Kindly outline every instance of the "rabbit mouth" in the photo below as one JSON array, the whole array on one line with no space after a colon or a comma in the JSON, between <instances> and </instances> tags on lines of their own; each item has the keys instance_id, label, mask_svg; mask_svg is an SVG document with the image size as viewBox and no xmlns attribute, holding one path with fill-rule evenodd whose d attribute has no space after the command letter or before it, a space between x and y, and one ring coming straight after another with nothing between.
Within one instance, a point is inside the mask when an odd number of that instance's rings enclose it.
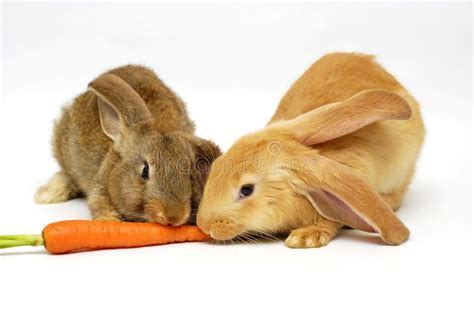
<instances>
[{"instance_id":1,"label":"rabbit mouth","mask_svg":"<svg viewBox=\"0 0 474 315\"><path fill-rule=\"evenodd\" d=\"M258 231L253 231L243 230L236 234L234 233L229 233L225 235L218 234L214 233L211 229L210 235L213 240L218 244L227 244L228 240L232 244L241 244L250 243L255 244L262 243L277 242L281 241L281 235L279 234L274 235L266 232Z\"/></svg>"},{"instance_id":2,"label":"rabbit mouth","mask_svg":"<svg viewBox=\"0 0 474 315\"><path fill-rule=\"evenodd\" d=\"M243 226L238 225L226 220L215 220L211 225L209 230L209 234L213 239L222 241L231 240L246 232Z\"/></svg>"},{"instance_id":3,"label":"rabbit mouth","mask_svg":"<svg viewBox=\"0 0 474 315\"><path fill-rule=\"evenodd\" d=\"M280 234L280 232L274 232L259 230L255 230L249 229L243 225L227 220L214 220L207 229L203 230L206 233L210 235L212 239L218 243L224 242L222 243L226 244L228 240L232 243L245 243L249 242L254 243L260 243L267 242L280 241L283 234Z\"/></svg>"},{"instance_id":4,"label":"rabbit mouth","mask_svg":"<svg viewBox=\"0 0 474 315\"><path fill-rule=\"evenodd\" d=\"M189 202L185 202L180 205L174 205L173 207L167 206L169 207L164 206L160 200L154 199L145 203L143 215L146 217L148 221L153 222L159 223L164 225L168 225L177 226L187 223L191 216L191 207Z\"/></svg>"},{"instance_id":5,"label":"rabbit mouth","mask_svg":"<svg viewBox=\"0 0 474 315\"><path fill-rule=\"evenodd\" d=\"M129 211L125 211L121 210L123 211L119 211L120 215L122 221L131 222L149 222L149 218L144 214L143 210L139 210L131 212Z\"/></svg>"},{"instance_id":6,"label":"rabbit mouth","mask_svg":"<svg viewBox=\"0 0 474 315\"><path fill-rule=\"evenodd\" d=\"M157 213L152 213L147 215L147 218L148 216L150 222L154 222L159 223L163 225L168 225L169 223L167 219L162 215Z\"/></svg>"}]
</instances>

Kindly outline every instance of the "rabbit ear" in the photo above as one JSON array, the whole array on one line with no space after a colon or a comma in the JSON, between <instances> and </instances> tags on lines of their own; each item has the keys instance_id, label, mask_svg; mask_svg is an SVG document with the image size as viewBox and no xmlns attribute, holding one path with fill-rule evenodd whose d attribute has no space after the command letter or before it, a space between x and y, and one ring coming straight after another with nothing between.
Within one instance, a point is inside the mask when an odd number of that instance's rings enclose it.
<instances>
[{"instance_id":1,"label":"rabbit ear","mask_svg":"<svg viewBox=\"0 0 474 315\"><path fill-rule=\"evenodd\" d=\"M405 226L395 215L393 211L378 193L372 190L366 182L355 174L347 167L337 162L319 155L317 171L312 170L310 176L309 174L299 176L305 184L302 187L300 184L296 190L306 196L320 215L330 220L338 222L363 231L379 233L384 242L393 245L397 245L402 243L409 237L409 231Z\"/></svg>"},{"instance_id":2,"label":"rabbit ear","mask_svg":"<svg viewBox=\"0 0 474 315\"><path fill-rule=\"evenodd\" d=\"M132 87L122 79L115 75L111 74L104 74L88 84L88 89L97 95L99 112L102 128L105 134L115 141L123 128L127 128L143 121L150 119L151 115L144 101Z\"/></svg>"},{"instance_id":3,"label":"rabbit ear","mask_svg":"<svg viewBox=\"0 0 474 315\"><path fill-rule=\"evenodd\" d=\"M200 138L194 137L193 141L193 148L196 156L195 163L195 167L198 172L204 177L202 178L207 178L208 172L209 174L211 164L215 159L221 155L221 151L219 147L211 141L202 139Z\"/></svg>"},{"instance_id":4,"label":"rabbit ear","mask_svg":"<svg viewBox=\"0 0 474 315\"><path fill-rule=\"evenodd\" d=\"M295 135L297 139L306 145L313 145L337 138L353 132L374 122L382 120L393 119L404 120L411 117L411 109L407 102L401 97L396 94L382 90L367 90L357 94L342 102L329 104L315 109L293 119L279 123L277 126L285 128Z\"/></svg>"}]
</instances>

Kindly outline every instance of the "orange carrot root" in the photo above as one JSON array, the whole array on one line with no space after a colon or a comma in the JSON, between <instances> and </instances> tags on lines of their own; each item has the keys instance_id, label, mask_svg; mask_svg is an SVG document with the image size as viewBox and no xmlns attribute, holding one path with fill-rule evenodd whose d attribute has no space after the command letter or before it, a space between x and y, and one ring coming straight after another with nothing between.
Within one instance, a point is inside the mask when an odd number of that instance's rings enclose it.
<instances>
[{"instance_id":1,"label":"orange carrot root","mask_svg":"<svg viewBox=\"0 0 474 315\"><path fill-rule=\"evenodd\" d=\"M34 246L44 245L50 253L57 254L88 250L137 247L172 243L198 241L206 241L211 238L202 232L198 227L186 225L175 227L161 225L157 223L138 223L107 221L69 220L71 221L62 221L49 224L43 230L42 237L39 235L28 235L6 236L0 237L0 248L29 245Z\"/></svg>"}]
</instances>

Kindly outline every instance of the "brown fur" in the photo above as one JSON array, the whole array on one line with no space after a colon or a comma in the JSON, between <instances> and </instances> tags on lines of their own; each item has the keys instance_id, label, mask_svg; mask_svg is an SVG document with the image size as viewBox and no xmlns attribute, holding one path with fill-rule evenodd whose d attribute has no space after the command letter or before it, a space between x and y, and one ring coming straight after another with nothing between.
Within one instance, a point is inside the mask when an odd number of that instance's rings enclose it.
<instances>
[{"instance_id":1,"label":"brown fur","mask_svg":"<svg viewBox=\"0 0 474 315\"><path fill-rule=\"evenodd\" d=\"M86 195L94 219L114 220L151 221L176 225L194 221L192 210L196 211L200 201L209 165L220 153L218 147L211 142L194 136L194 125L187 115L185 103L161 81L152 70L141 66L129 65L108 71L91 82L88 91L78 96L70 106L65 107L54 129L53 152L62 170L35 194L35 200L40 203L61 202L82 194ZM149 181L141 178L145 160L149 165Z\"/></svg>"},{"instance_id":2,"label":"brown fur","mask_svg":"<svg viewBox=\"0 0 474 315\"><path fill-rule=\"evenodd\" d=\"M397 210L413 174L416 161L424 136L424 129L417 103L392 75L387 72L368 55L345 53L333 53L323 57L311 66L293 85L283 98L275 114L265 129L241 138L232 146L228 152L216 160L212 167L198 214L198 225L214 238L224 240L252 232L275 233L290 233L285 243L290 247L317 247L326 245L343 225L379 233L387 244L400 244L408 238L409 230L397 219L392 210ZM246 198L239 198L239 188L246 183L256 184L252 195Z\"/></svg>"}]
</instances>

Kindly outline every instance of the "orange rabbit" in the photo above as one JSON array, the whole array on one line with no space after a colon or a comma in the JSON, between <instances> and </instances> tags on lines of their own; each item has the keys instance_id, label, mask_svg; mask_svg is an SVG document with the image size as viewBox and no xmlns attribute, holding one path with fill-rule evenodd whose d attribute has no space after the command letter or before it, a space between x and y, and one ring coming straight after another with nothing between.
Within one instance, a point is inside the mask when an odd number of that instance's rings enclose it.
<instances>
[{"instance_id":1,"label":"orange rabbit","mask_svg":"<svg viewBox=\"0 0 474 315\"><path fill-rule=\"evenodd\" d=\"M399 207L412 177L425 132L417 102L397 80L374 61L372 56L353 53L333 53L323 57L311 66L293 85L280 102L279 107L266 128L241 138L213 164L198 213L197 223L201 229L215 239L226 240L254 233L289 233L285 243L293 249L325 246L344 225L365 231L378 233L387 244L396 245L403 243L409 236L409 231L394 213Z\"/></svg>"}]
</instances>

